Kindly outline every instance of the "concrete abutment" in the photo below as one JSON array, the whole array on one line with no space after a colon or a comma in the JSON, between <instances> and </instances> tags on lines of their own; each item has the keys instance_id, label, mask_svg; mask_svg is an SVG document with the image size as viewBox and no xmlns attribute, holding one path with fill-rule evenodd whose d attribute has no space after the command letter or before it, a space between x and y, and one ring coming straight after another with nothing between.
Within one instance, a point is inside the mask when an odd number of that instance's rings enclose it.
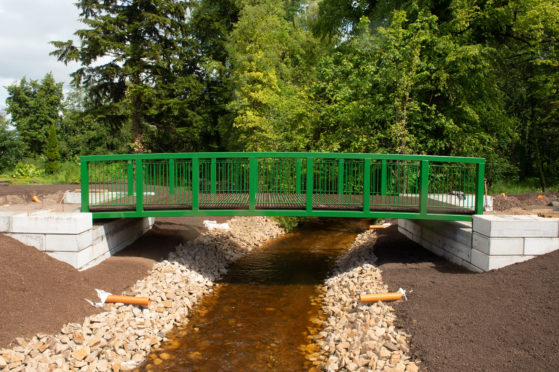
<instances>
[{"instance_id":1,"label":"concrete abutment","mask_svg":"<svg viewBox=\"0 0 559 372\"><path fill-rule=\"evenodd\" d=\"M93 221L91 213L59 213L46 210L42 210L31 213L23 212L0 212L0 232L46 253L54 258L67 263L80 271L92 267L131 244L149 230L154 225L154 218L133 218Z\"/></svg>"},{"instance_id":2,"label":"concrete abutment","mask_svg":"<svg viewBox=\"0 0 559 372\"><path fill-rule=\"evenodd\" d=\"M559 249L559 219L553 218L545 218L534 215L473 215L473 222L408 220L398 219L398 228L401 233L430 251L472 271L483 272L496 269L533 258Z\"/></svg>"}]
</instances>

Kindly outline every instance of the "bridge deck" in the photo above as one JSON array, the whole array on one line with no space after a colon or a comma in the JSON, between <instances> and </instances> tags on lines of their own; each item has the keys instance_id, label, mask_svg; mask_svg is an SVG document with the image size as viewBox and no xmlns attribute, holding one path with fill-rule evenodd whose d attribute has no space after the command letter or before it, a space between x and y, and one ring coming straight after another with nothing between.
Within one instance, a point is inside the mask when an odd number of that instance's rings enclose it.
<instances>
[{"instance_id":1,"label":"bridge deck","mask_svg":"<svg viewBox=\"0 0 559 372\"><path fill-rule=\"evenodd\" d=\"M306 210L306 194L286 194L258 193L256 197L256 209L267 210ZM222 193L218 194L203 193L199 195L199 209L221 209L238 210L249 209L249 193ZM346 195L312 194L312 209L318 210L359 211L363 210L363 197L359 195ZM414 195L406 196L370 196L370 211L407 212L419 212L419 197ZM162 195L148 195L144 197L144 210L192 210L192 191L175 195L166 194ZM116 199L105 203L90 205L90 212L131 211L136 210L136 196L130 196ZM474 214L474 210L435 200L429 199L427 212L432 213L455 214L469 215Z\"/></svg>"}]
</instances>

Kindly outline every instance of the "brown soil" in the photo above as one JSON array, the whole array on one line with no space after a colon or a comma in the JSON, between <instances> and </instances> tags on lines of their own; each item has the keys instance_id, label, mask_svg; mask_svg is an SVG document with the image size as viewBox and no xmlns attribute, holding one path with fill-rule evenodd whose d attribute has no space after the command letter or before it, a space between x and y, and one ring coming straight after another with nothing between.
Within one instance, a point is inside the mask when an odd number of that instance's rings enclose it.
<instances>
[{"instance_id":1,"label":"brown soil","mask_svg":"<svg viewBox=\"0 0 559 372\"><path fill-rule=\"evenodd\" d=\"M0 196L21 196L31 203L31 198L34 196L42 196L63 193L68 190L76 190L80 189L80 184L44 185L16 185L0 184Z\"/></svg>"},{"instance_id":2,"label":"brown soil","mask_svg":"<svg viewBox=\"0 0 559 372\"><path fill-rule=\"evenodd\" d=\"M55 185L16 185L0 184L0 210L31 212L42 209L47 209L59 212L65 212L79 210L79 204L65 204L63 201L65 191L78 191L81 186L77 184ZM36 196L40 202L35 202L31 199Z\"/></svg>"},{"instance_id":3,"label":"brown soil","mask_svg":"<svg viewBox=\"0 0 559 372\"><path fill-rule=\"evenodd\" d=\"M559 193L526 193L524 194L501 194L493 195L494 199L494 212L486 212L486 213L509 214L535 214L544 217L559 217L559 212L554 212L550 201L559 200Z\"/></svg>"},{"instance_id":4,"label":"brown soil","mask_svg":"<svg viewBox=\"0 0 559 372\"><path fill-rule=\"evenodd\" d=\"M495 271L478 274L472 273L434 255L397 232L397 226L380 231L375 250L384 280L393 291L400 287L413 291L408 296L408 300L394 304L400 326L412 335L412 352L423 361L423 365L429 371L544 371L559 370L559 297L555 294L559 277L559 251Z\"/></svg>"},{"instance_id":5,"label":"brown soil","mask_svg":"<svg viewBox=\"0 0 559 372\"><path fill-rule=\"evenodd\" d=\"M0 233L0 347L6 347L16 337L31 337L39 332L48 333L58 332L66 322L82 322L85 317L100 311L87 303L84 298L97 300L95 287L117 294L121 293L146 275L156 261L166 258L179 242L196 237L204 228L202 222L206 217L186 217L182 218L159 218L152 230L123 251L92 268L81 272L68 265ZM212 218L222 222L226 219L219 218Z\"/></svg>"}]
</instances>

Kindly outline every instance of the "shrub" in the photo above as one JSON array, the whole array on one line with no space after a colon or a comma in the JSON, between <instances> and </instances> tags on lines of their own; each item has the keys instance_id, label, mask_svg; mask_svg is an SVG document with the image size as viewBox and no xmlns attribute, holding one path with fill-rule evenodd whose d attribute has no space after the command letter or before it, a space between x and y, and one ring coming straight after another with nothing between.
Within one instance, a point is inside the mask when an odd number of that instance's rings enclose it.
<instances>
[{"instance_id":1,"label":"shrub","mask_svg":"<svg viewBox=\"0 0 559 372\"><path fill-rule=\"evenodd\" d=\"M42 171L32 164L26 163L18 162L13 172L12 173L12 178L29 178L38 177L42 175L43 173Z\"/></svg>"}]
</instances>

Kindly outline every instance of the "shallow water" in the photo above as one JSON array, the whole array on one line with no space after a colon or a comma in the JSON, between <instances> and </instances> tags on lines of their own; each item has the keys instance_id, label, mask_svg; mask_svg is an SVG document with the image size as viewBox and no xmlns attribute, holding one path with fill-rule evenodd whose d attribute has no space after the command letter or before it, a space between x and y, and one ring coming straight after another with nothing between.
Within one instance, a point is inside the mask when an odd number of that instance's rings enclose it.
<instances>
[{"instance_id":1,"label":"shallow water","mask_svg":"<svg viewBox=\"0 0 559 372\"><path fill-rule=\"evenodd\" d=\"M152 352L142 370L150 371L241 371L254 370L295 371L306 370L312 365L305 357L304 348L308 343L309 332L313 333L317 327L321 304L317 296L319 287L332 267L336 257L350 247L357 234L367 228L368 220L340 219L311 221L297 231L273 240L234 263L213 292L207 296L196 306L187 325L174 330L167 335L169 339L161 348Z\"/></svg>"}]
</instances>

